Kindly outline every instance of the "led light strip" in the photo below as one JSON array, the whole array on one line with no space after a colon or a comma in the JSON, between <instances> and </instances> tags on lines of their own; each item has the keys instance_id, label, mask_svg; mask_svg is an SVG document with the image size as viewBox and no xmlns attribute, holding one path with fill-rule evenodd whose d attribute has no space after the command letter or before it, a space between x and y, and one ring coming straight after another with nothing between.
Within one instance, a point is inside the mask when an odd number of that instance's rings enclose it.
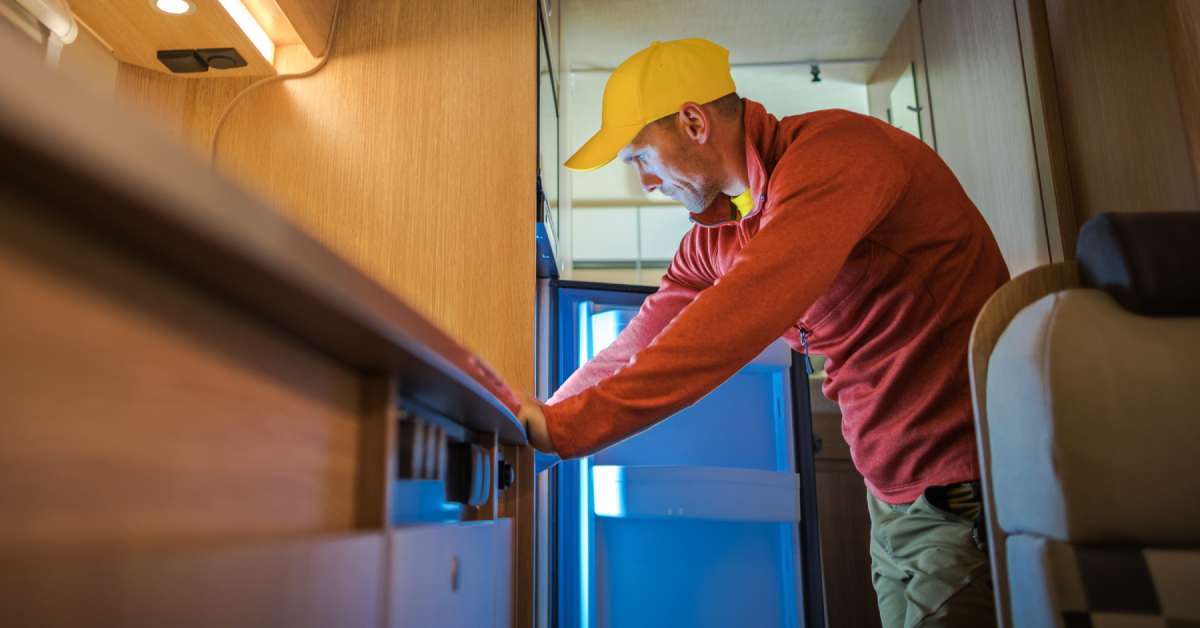
<instances>
[{"instance_id":1,"label":"led light strip","mask_svg":"<svg viewBox=\"0 0 1200 628\"><path fill-rule=\"evenodd\" d=\"M265 31L240 0L219 0L220 4L234 20L269 64L274 65L275 45Z\"/></svg>"}]
</instances>

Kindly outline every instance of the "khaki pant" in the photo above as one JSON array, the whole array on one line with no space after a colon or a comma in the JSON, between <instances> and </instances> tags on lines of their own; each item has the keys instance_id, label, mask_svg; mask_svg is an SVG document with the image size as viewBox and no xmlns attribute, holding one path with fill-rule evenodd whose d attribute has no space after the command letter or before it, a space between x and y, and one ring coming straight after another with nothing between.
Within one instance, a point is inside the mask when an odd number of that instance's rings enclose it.
<instances>
[{"instance_id":1,"label":"khaki pant","mask_svg":"<svg viewBox=\"0 0 1200 628\"><path fill-rule=\"evenodd\" d=\"M870 550L872 562L872 577L884 628L941 627L984 627L996 625L990 569L986 550L978 545L973 534L975 522L935 507L923 495L911 504L892 505L877 499L868 492L868 506L871 522Z\"/></svg>"}]
</instances>

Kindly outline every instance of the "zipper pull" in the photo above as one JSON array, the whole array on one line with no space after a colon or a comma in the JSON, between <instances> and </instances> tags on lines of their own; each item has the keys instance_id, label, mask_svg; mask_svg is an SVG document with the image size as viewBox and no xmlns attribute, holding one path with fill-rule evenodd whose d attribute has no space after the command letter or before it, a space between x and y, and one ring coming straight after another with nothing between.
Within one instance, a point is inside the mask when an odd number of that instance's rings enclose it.
<instances>
[{"instance_id":1,"label":"zipper pull","mask_svg":"<svg viewBox=\"0 0 1200 628\"><path fill-rule=\"evenodd\" d=\"M816 373L811 360L808 339L808 332L805 328L800 328L800 337L803 350L804 367L806 375L811 375Z\"/></svg>"}]
</instances>

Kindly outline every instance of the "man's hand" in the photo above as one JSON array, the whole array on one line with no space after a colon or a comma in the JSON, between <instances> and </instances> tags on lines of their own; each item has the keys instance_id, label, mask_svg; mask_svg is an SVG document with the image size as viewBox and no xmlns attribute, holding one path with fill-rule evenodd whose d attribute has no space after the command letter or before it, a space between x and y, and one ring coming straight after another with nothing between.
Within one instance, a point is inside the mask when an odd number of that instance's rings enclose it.
<instances>
[{"instance_id":1,"label":"man's hand","mask_svg":"<svg viewBox=\"0 0 1200 628\"><path fill-rule=\"evenodd\" d=\"M521 394L521 406L517 417L524 425L529 443L539 451L555 454L554 448L549 436L545 417L542 411L542 404L529 395Z\"/></svg>"}]
</instances>

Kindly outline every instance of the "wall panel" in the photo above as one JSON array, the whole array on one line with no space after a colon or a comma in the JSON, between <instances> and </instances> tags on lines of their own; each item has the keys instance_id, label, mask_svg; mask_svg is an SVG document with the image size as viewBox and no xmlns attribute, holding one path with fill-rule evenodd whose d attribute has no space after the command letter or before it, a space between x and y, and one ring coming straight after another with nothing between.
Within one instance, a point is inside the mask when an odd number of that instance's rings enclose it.
<instances>
[{"instance_id":1,"label":"wall panel","mask_svg":"<svg viewBox=\"0 0 1200 628\"><path fill-rule=\"evenodd\" d=\"M1090 217L1106 211L1156 211L1200 208L1196 175L1192 167L1168 41L1167 0L1090 0L1086 3L1068 0L1045 0L1046 11L1074 197L1080 226Z\"/></svg>"},{"instance_id":2,"label":"wall panel","mask_svg":"<svg viewBox=\"0 0 1200 628\"><path fill-rule=\"evenodd\" d=\"M481 3L469 0L402 2L371 0L343 4L328 65L313 77L267 85L248 95L232 113L222 131L216 167L265 198L481 356L515 387L533 388L535 163L536 149L536 74L535 3L512 0ZM191 144L202 150L222 107L245 83L229 79L200 82L156 77L123 65L117 90L125 97L164 113Z\"/></svg>"},{"instance_id":3,"label":"wall panel","mask_svg":"<svg viewBox=\"0 0 1200 628\"><path fill-rule=\"evenodd\" d=\"M1196 185L1200 188L1200 115L1195 114L1200 111L1200 0L1168 0L1167 25L1175 78L1177 85L1181 112L1193 112L1193 115L1184 115L1183 120L1188 136L1189 148Z\"/></svg>"}]
</instances>

